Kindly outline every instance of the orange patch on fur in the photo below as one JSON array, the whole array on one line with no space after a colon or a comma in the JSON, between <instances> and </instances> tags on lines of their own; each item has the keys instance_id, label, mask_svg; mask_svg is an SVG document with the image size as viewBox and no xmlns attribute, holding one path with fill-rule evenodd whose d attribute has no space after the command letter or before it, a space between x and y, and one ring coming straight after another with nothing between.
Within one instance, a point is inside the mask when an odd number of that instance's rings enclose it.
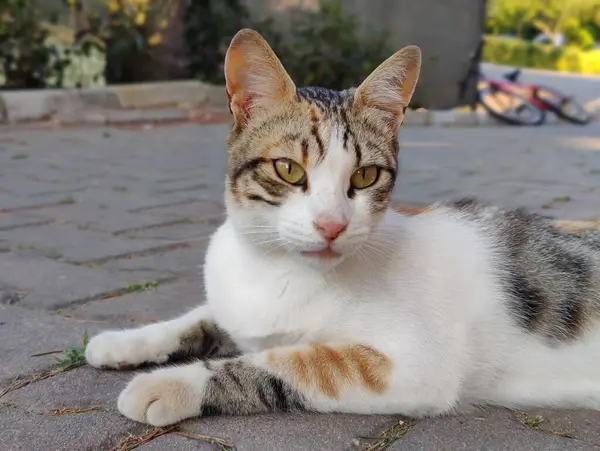
<instances>
[{"instance_id":1,"label":"orange patch on fur","mask_svg":"<svg viewBox=\"0 0 600 451\"><path fill-rule=\"evenodd\" d=\"M330 398L338 398L341 391L346 387L358 384L370 391L381 394L387 390L391 366L390 360L383 354L368 346L360 345L337 347L333 347L321 344L316 344L303 349L291 352L279 353L275 350L270 351L268 355L268 363L278 374L291 376L294 382L305 388L314 388Z\"/></svg>"}]
</instances>

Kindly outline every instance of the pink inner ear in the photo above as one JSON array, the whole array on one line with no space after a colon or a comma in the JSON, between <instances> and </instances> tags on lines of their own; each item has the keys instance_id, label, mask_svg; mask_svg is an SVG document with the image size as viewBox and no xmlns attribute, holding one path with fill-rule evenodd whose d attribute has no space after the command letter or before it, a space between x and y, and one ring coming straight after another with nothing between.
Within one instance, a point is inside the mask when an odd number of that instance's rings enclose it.
<instances>
[{"instance_id":1,"label":"pink inner ear","mask_svg":"<svg viewBox=\"0 0 600 451\"><path fill-rule=\"evenodd\" d=\"M243 119L246 120L249 118L251 111L252 103L255 97L255 95L251 93L247 93L243 98L243 102L234 102L232 96L226 88L226 92L228 100L228 107L231 115L235 115L235 114L232 108L232 103L236 103L237 108L234 109L239 112L240 112Z\"/></svg>"},{"instance_id":2,"label":"pink inner ear","mask_svg":"<svg viewBox=\"0 0 600 451\"><path fill-rule=\"evenodd\" d=\"M231 103L232 99L230 94L226 87L225 90L228 100L228 107L230 114L234 115L231 107Z\"/></svg>"}]
</instances>

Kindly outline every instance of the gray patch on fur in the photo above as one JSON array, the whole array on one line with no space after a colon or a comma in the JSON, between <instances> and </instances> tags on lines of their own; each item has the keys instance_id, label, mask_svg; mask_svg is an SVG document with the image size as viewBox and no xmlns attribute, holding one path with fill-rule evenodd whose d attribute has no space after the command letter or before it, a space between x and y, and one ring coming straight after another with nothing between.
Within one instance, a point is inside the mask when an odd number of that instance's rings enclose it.
<instances>
[{"instance_id":1,"label":"gray patch on fur","mask_svg":"<svg viewBox=\"0 0 600 451\"><path fill-rule=\"evenodd\" d=\"M460 216L475 223L496 245L494 250L497 276L510 299L508 309L520 326L529 332L543 336L547 341L557 343L576 339L585 333L592 321L600 316L600 232L580 235L564 231L555 226L550 219L521 210L507 210L479 203L472 199L465 199L448 204L450 208L459 212Z\"/></svg>"},{"instance_id":2,"label":"gray patch on fur","mask_svg":"<svg viewBox=\"0 0 600 451\"><path fill-rule=\"evenodd\" d=\"M194 358L229 357L238 355L239 351L234 343L226 332L214 323L204 321L200 321L183 334L179 340L179 347L169 355L169 360L173 361L184 360Z\"/></svg>"},{"instance_id":3,"label":"gray patch on fur","mask_svg":"<svg viewBox=\"0 0 600 451\"><path fill-rule=\"evenodd\" d=\"M300 87L296 90L298 97L316 104L322 108L327 109L342 105L346 102L348 98L352 97L353 92L349 90L342 91L338 91L320 87Z\"/></svg>"},{"instance_id":4,"label":"gray patch on fur","mask_svg":"<svg viewBox=\"0 0 600 451\"><path fill-rule=\"evenodd\" d=\"M292 411L307 411L307 404L304 396L280 378L239 358L220 362L204 362L208 369L215 372L207 383L201 409L201 416L224 415L246 415L279 411L287 412Z\"/></svg>"}]
</instances>

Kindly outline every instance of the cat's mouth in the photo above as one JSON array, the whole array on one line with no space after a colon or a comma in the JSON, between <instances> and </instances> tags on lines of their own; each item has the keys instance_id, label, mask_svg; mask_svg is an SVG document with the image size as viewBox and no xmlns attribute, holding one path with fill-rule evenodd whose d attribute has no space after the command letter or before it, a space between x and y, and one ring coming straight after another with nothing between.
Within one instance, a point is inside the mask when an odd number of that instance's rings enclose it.
<instances>
[{"instance_id":1,"label":"cat's mouth","mask_svg":"<svg viewBox=\"0 0 600 451\"><path fill-rule=\"evenodd\" d=\"M309 257L327 259L339 258L342 255L329 247L318 250L312 251L303 251L302 254Z\"/></svg>"}]
</instances>

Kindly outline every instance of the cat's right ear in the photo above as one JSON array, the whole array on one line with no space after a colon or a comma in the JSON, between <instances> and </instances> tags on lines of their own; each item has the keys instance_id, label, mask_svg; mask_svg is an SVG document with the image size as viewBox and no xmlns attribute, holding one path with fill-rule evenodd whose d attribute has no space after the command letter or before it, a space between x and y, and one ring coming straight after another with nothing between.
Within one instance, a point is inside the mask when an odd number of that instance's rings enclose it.
<instances>
[{"instance_id":1,"label":"cat's right ear","mask_svg":"<svg viewBox=\"0 0 600 451\"><path fill-rule=\"evenodd\" d=\"M242 29L233 37L225 58L225 68L226 88L230 109L238 124L244 124L257 109L267 109L278 103L292 100L296 94L296 87L273 50L260 34L250 29Z\"/></svg>"}]
</instances>

